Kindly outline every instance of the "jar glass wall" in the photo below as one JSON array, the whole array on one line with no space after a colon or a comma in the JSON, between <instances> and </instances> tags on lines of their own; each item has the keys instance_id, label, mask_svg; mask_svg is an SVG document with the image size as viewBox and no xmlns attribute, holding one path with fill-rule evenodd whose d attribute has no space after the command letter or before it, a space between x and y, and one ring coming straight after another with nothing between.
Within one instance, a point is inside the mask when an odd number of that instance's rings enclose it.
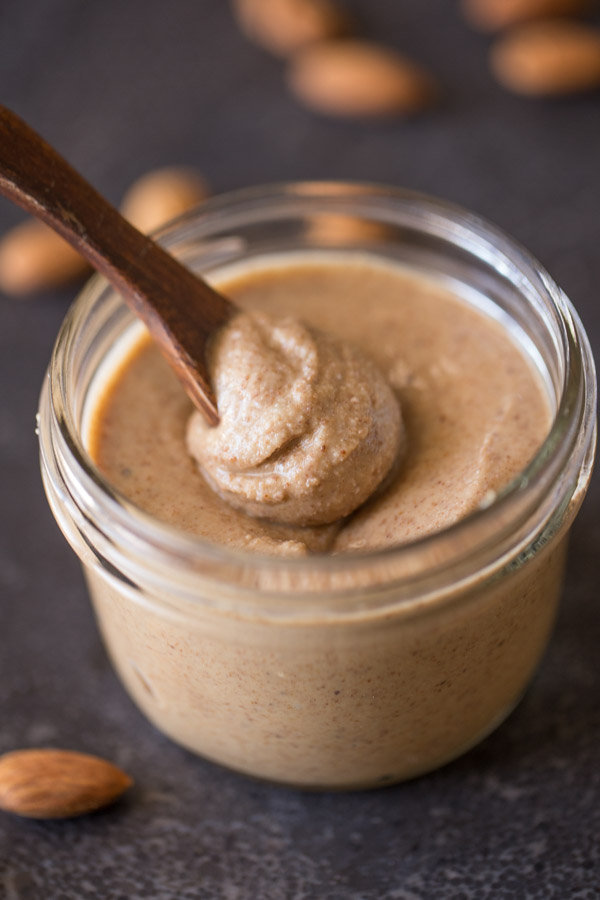
<instances>
[{"instance_id":1,"label":"jar glass wall","mask_svg":"<svg viewBox=\"0 0 600 900\"><path fill-rule=\"evenodd\" d=\"M484 508L441 532L403 546L353 555L274 558L223 548L160 524L115 491L98 471L86 450L86 432L105 372L115 366L137 323L105 282L97 276L88 284L65 320L55 348L40 404L40 445L44 486L57 521L81 560L106 646L128 691L156 726L189 749L249 774L312 788L368 787L401 780L432 769L466 750L498 724L518 701L545 648L558 600L568 529L587 489L595 446L595 383L593 362L585 333L569 302L538 264L510 239L476 217L438 201L390 188L334 184L295 184L240 192L218 198L162 230L159 240L189 266L213 278L230 266L282 255L325 252L339 259L366 252L436 278L506 326L545 380L555 414L551 432L526 470Z\"/></svg>"}]
</instances>

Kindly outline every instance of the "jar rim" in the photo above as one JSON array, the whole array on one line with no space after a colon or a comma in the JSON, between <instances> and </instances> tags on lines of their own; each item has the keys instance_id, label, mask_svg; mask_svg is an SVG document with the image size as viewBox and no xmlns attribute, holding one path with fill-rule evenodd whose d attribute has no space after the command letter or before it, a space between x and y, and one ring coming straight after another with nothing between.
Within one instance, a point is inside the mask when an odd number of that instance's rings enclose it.
<instances>
[{"instance_id":1,"label":"jar rim","mask_svg":"<svg viewBox=\"0 0 600 900\"><path fill-rule=\"evenodd\" d=\"M383 185L352 182L294 182L240 189L211 199L163 227L155 235L168 249L184 238L191 225L209 237L211 229L280 210L289 202L309 208L318 202L329 210L349 214L348 204L354 202L375 202L391 216L402 205L441 229L474 239L482 258L496 259L494 267L508 266L516 278L533 287L539 299L557 318L565 364L561 394L549 434L527 466L484 508L477 509L446 528L411 541L388 547L337 555L318 553L303 557L277 557L219 545L161 522L119 493L99 471L87 450L70 406L67 385L68 353L92 306L108 287L100 276L94 276L82 290L64 319L53 351L49 371L48 400L41 403L40 416L48 404L56 428L54 433L68 459L71 487L78 482L97 512L102 504L116 523L119 539L129 541L128 552L144 544L156 551L161 560L187 561L195 572L211 563L220 569L247 571L259 569L283 573L352 573L363 567L387 569L396 573L392 581L384 579L386 588L403 580L407 586L424 573L417 565L405 565L409 557L441 561L438 568L454 568L454 576L468 568L468 560L492 537L498 542L499 526L514 532L516 520L529 523L541 500L569 468L577 473L570 481L573 492L585 468L584 494L594 452L596 392L594 364L587 336L571 303L536 259L504 232L477 215L451 203L418 192ZM465 552L441 553L441 545L450 541ZM40 432L42 464L48 469L46 441ZM76 504L82 496L75 488ZM429 567L429 575L438 569ZM342 591L348 596L348 585Z\"/></svg>"}]
</instances>

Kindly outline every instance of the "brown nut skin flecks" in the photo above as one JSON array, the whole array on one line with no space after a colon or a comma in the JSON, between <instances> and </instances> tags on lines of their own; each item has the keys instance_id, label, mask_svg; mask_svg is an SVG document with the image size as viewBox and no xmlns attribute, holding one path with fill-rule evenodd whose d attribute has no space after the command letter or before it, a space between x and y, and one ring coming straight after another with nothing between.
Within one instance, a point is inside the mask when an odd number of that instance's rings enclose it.
<instances>
[{"instance_id":1,"label":"brown nut skin flecks","mask_svg":"<svg viewBox=\"0 0 600 900\"><path fill-rule=\"evenodd\" d=\"M524 25L512 31L496 42L491 51L490 64L495 77L506 88L516 93L532 96L558 96L590 90L600 87L600 31L578 23L557 20Z\"/></svg>"},{"instance_id":2,"label":"brown nut skin flecks","mask_svg":"<svg viewBox=\"0 0 600 900\"><path fill-rule=\"evenodd\" d=\"M112 763L98 757L73 751L57 749L28 749L8 753L0 757L0 809L25 817L42 819L69 818L92 812L111 804L133 784L132 779Z\"/></svg>"},{"instance_id":3,"label":"brown nut skin flecks","mask_svg":"<svg viewBox=\"0 0 600 900\"><path fill-rule=\"evenodd\" d=\"M294 95L304 104L316 112L339 117L374 118L413 114L430 105L437 92L434 80L424 68L391 49L368 41L345 40L323 42L298 53L291 62L288 72L288 84Z\"/></svg>"},{"instance_id":4,"label":"brown nut skin flecks","mask_svg":"<svg viewBox=\"0 0 600 900\"><path fill-rule=\"evenodd\" d=\"M208 427L199 414L192 414L187 427L187 447L210 487L233 507L253 516L299 526L330 524L350 514L376 492L405 450L405 432L398 399L385 377L369 357L347 343L308 326L293 317L279 317L248 310L237 315L214 337L209 360L211 379L218 400L221 419L216 427Z\"/></svg>"}]
</instances>

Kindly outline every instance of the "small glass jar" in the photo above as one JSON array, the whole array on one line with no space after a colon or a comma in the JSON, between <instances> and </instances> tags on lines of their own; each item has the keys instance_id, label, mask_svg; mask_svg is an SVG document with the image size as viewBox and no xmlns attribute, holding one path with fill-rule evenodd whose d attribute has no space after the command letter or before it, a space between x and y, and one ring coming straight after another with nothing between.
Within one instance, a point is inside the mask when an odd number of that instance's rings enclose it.
<instances>
[{"instance_id":1,"label":"small glass jar","mask_svg":"<svg viewBox=\"0 0 600 900\"><path fill-rule=\"evenodd\" d=\"M82 563L103 637L118 673L133 699L158 728L191 750L240 771L271 780L316 789L368 788L423 774L465 752L500 723L519 700L547 643L560 591L567 533L588 486L595 447L595 375L588 339L569 301L535 260L503 234L475 216L437 200L387 187L322 183L257 188L219 197L160 231L160 242L192 268L212 276L225 266L262 257L318 249L350 255L365 251L440 279L502 322L513 334L545 379L554 409L552 430L527 468L489 504L445 530L404 546L353 555L275 558L222 548L158 522L115 491L96 468L85 447L86 422L92 414L101 371L117 363L119 344L137 323L103 278L93 277L71 309L59 334L41 396L39 428L43 480L53 514Z\"/></svg>"}]
</instances>

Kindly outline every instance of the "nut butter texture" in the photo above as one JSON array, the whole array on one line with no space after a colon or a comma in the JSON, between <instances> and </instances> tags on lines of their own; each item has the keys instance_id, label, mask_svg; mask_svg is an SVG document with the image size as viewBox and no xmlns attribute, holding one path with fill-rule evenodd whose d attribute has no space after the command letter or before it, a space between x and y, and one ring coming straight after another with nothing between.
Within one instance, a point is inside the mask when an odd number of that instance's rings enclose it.
<instances>
[{"instance_id":1,"label":"nut butter texture","mask_svg":"<svg viewBox=\"0 0 600 900\"><path fill-rule=\"evenodd\" d=\"M298 525L330 524L350 514L374 493L399 459L404 440L398 400L381 372L372 361L353 346L291 318L244 311L226 324L210 343L209 369L218 404L220 423L212 428L198 411L191 415L187 431L187 446L209 484L225 501L249 514Z\"/></svg>"},{"instance_id":2,"label":"nut butter texture","mask_svg":"<svg viewBox=\"0 0 600 900\"><path fill-rule=\"evenodd\" d=\"M508 483L529 461L550 427L550 409L541 380L504 329L435 282L365 259L349 263L293 263L249 272L220 285L240 306L270 315L290 315L323 332L343 339L373 361L396 391L407 433L405 454L389 485L342 522L304 528L247 516L226 503L208 486L186 450L186 430L192 407L151 344L142 340L117 372L96 416L91 436L91 451L101 469L120 491L159 519L214 541L235 547L289 555L329 549L334 552L380 548L411 540L446 527L476 509L481 502ZM246 438L252 450L252 434Z\"/></svg>"},{"instance_id":3,"label":"nut butter texture","mask_svg":"<svg viewBox=\"0 0 600 900\"><path fill-rule=\"evenodd\" d=\"M559 536L527 559L494 572L494 577L477 576L427 596L425 608L409 603L372 604L381 572L367 558L361 571L360 602L333 616L328 605L328 574L323 568L311 570L313 582L324 579L318 605L286 615L285 582L278 581L276 615L261 603L263 587L248 588L257 606L236 606L237 590L198 578L196 603L161 588L137 604L135 592L95 566L84 567L96 613L111 657L128 691L153 723L177 742L211 759L253 775L311 788L358 788L387 784L423 773L459 755L491 731L516 703L546 644L558 596L566 542ZM406 431L406 453L388 485L345 520L325 526L300 527L268 522L235 510L208 487L185 446L190 403L151 343L142 339L118 366L97 407L88 442L98 465L117 488L156 517L214 542L262 553L295 556L326 550L339 554L394 545L440 530L468 514L521 471L548 432L551 414L543 383L505 329L437 283L363 256L336 262L334 253L328 262L271 262L220 281L219 286L245 308L296 317L359 348L384 373L399 399ZM356 571L348 566L349 591Z\"/></svg>"}]
</instances>

